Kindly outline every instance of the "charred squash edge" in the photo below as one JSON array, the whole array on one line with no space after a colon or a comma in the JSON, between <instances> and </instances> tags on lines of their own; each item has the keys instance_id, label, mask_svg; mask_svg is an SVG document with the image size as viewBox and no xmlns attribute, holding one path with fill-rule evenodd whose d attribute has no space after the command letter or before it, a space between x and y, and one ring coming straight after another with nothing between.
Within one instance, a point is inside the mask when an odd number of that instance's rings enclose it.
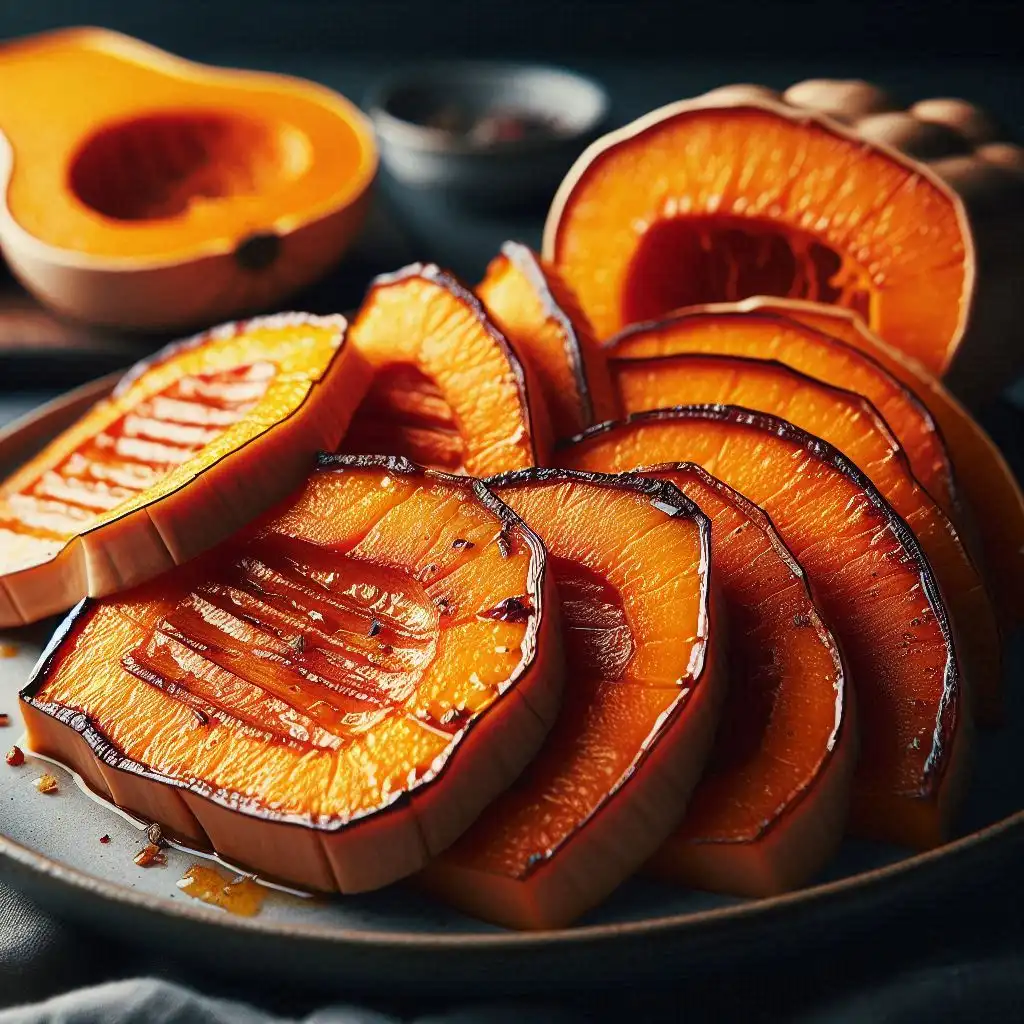
<instances>
[{"instance_id":1,"label":"charred squash edge","mask_svg":"<svg viewBox=\"0 0 1024 1024\"><path fill-rule=\"evenodd\" d=\"M650 504L671 518L681 515L694 520L699 530L701 561L704 572L701 583L700 656L699 668L692 677L694 686L701 684L708 666L708 649L712 639L714 610L712 600L711 522L697 505L670 482L631 472L611 474L554 468L531 467L485 478L487 486L495 488L527 487L534 483L581 483L617 490L637 493L649 499ZM616 783L571 833L531 862L524 873L516 876L521 882L545 866L564 848L621 793L662 741L674 721L685 711L689 694L683 695L681 689L670 709L662 713L655 722L653 740L649 732L642 748Z\"/></svg>"},{"instance_id":2,"label":"charred squash edge","mask_svg":"<svg viewBox=\"0 0 1024 1024\"><path fill-rule=\"evenodd\" d=\"M619 426L684 420L705 421L755 427L799 446L836 469L861 489L913 559L923 591L934 614L947 648L947 655L937 721L932 736L932 745L925 763L926 789L901 792L895 795L914 798L931 795L935 788L934 768L937 761L950 755L954 748L954 734L961 712L954 701L966 699L962 682L955 642L946 607L932 569L912 530L888 503L863 472L832 445L778 417L737 406L717 404L670 407L632 414L620 421L607 421L559 444L559 451L612 431Z\"/></svg>"},{"instance_id":3,"label":"charred squash edge","mask_svg":"<svg viewBox=\"0 0 1024 1024\"><path fill-rule=\"evenodd\" d=\"M535 457L544 454L537 451L537 432L535 418L535 407L543 401L543 397L538 394L536 403L531 401L530 382L527 370L512 344L490 318L483 304L468 286L453 274L432 263L415 262L393 272L378 275L371 283L364 301L364 306L375 290L401 284L406 280L419 277L447 291L458 301L467 307L480 326L500 348L514 374L522 406L527 411L531 445ZM357 324L361 311L355 315L352 324Z\"/></svg>"},{"instance_id":4,"label":"charred squash edge","mask_svg":"<svg viewBox=\"0 0 1024 1024\"><path fill-rule=\"evenodd\" d=\"M664 105L595 141L580 155L559 186L546 219L543 233L542 256L556 265L560 225L571 195L583 178L605 154L622 144L641 139L646 133L657 130L662 123L678 115L708 111L733 111L752 110L769 114L799 126L813 125L861 149L878 152L934 186L950 203L955 213L963 247L964 279L957 326L942 355L943 368L948 370L962 342L970 322L977 291L977 252L966 206L960 195L926 164L915 160L887 144L861 138L855 129L820 113L764 98L751 98L738 101L728 98L698 97Z\"/></svg>"},{"instance_id":5,"label":"charred squash edge","mask_svg":"<svg viewBox=\"0 0 1024 1024\"><path fill-rule=\"evenodd\" d=\"M588 424L594 421L594 410L588 375L577 330L566 312L556 299L550 288L537 256L527 245L513 241L507 241L502 244L500 252L512 264L527 277L541 303L546 317L557 321L564 333L563 349L575 380L584 418Z\"/></svg>"},{"instance_id":6,"label":"charred squash edge","mask_svg":"<svg viewBox=\"0 0 1024 1024\"><path fill-rule=\"evenodd\" d=\"M649 364L654 368L674 360L685 361L689 359L717 359L735 361L741 364L763 365L796 377L812 386L837 394L854 406L862 408L875 422L874 426L892 447L895 461L906 473L922 493L926 495L945 518L950 519L949 515L924 486L914 473L906 451L883 416L872 402L862 394L821 380L776 359L703 352L682 352L655 356L610 356L609 361L613 368L617 365L634 366ZM956 499L955 490L951 487L952 497ZM950 467L950 480L953 472ZM773 412L764 414L774 416ZM949 468L947 456L946 463Z\"/></svg>"},{"instance_id":7,"label":"charred squash edge","mask_svg":"<svg viewBox=\"0 0 1024 1024\"><path fill-rule=\"evenodd\" d=\"M813 623L816 632L829 652L836 670L837 696L833 728L826 746L826 754L813 778L807 780L796 789L794 797L789 801L783 814L759 824L755 838L725 839L692 839L694 845L742 845L756 843L782 824L790 813L795 812L831 762L842 739L852 729L850 696L851 686L846 659L832 630L822 617L810 583L801 565L779 534L769 514L732 487L715 477L696 462L677 462L653 465L638 471L639 475L657 477L666 472L692 473L708 488L725 495L724 503L736 506L764 532L772 548L796 578L814 610L815 619Z\"/></svg>"},{"instance_id":8,"label":"charred squash edge","mask_svg":"<svg viewBox=\"0 0 1024 1024\"><path fill-rule=\"evenodd\" d=\"M242 451L259 442L269 433L297 416L310 400L323 379L331 370L350 343L348 336L349 325L345 317L337 314L323 317L302 313L281 313L268 316L229 322L185 339L173 342L131 367L114 385L108 396L99 397L97 402L121 397L148 371L176 357L213 341L225 340L243 335L249 329L306 324L336 326L343 338L317 379L313 381L303 401L286 415L251 438L202 468L177 488L119 515L106 519L98 525L82 531L67 540L58 552L43 562L10 573L0 574L0 587L6 589L14 607L22 611L7 582L38 571L41 565L50 564L63 556L83 538L106 529L126 516L148 510L153 504L165 501L191 485L193 481L210 473ZM204 543L195 553L203 552L225 537L218 537L213 543ZM168 557L173 565L178 563L168 549ZM90 410L86 410L78 420L88 416ZM73 422L66 430L75 427Z\"/></svg>"},{"instance_id":9,"label":"charred squash edge","mask_svg":"<svg viewBox=\"0 0 1024 1024\"><path fill-rule=\"evenodd\" d=\"M535 533L479 479L426 469L400 456L338 455L320 452L314 472L329 472L350 469L379 469L406 476L420 476L452 486L471 490L479 501L509 527L520 529L532 556L527 582L537 613L529 619L522 644L523 658L488 709L475 715L449 742L440 767L433 767L389 804L343 817L332 816L325 822L312 823L298 815L276 812L232 793L221 795L204 782L186 782L145 767L122 753L83 712L74 711L61 705L39 701L35 696L50 675L62 643L70 634L81 616L96 603L95 599L83 599L69 614L52 635L19 695L19 699L78 734L105 766L191 793L225 809L277 824L284 824L321 833L334 833L364 819L407 810L414 794L443 778L447 770L458 770L459 752L468 734L503 702L516 695L517 684L536 662L538 653L538 635L545 610L543 590L547 571L547 552Z\"/></svg>"}]
</instances>

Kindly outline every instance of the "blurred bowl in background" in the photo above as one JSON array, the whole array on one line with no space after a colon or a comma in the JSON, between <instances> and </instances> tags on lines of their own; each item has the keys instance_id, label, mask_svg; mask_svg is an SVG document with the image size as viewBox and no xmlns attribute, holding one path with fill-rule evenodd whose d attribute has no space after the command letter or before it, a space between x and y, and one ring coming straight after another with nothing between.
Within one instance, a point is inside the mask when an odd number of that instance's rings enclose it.
<instances>
[{"instance_id":1,"label":"blurred bowl in background","mask_svg":"<svg viewBox=\"0 0 1024 1024\"><path fill-rule=\"evenodd\" d=\"M397 182L417 189L432 190L456 204L480 208L512 208L549 200L561 179L587 144L597 137L608 112L608 96L601 86L584 76L549 66L455 62L411 68L382 83L367 103L384 166Z\"/></svg>"}]
</instances>

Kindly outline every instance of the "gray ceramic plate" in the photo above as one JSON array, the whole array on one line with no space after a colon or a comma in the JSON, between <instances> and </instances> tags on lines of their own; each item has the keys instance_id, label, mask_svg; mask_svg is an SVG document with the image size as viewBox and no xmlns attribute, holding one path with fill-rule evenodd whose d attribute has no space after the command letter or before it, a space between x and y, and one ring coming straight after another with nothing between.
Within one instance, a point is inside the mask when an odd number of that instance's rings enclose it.
<instances>
[{"instance_id":1,"label":"gray ceramic plate","mask_svg":"<svg viewBox=\"0 0 1024 1024\"><path fill-rule=\"evenodd\" d=\"M846 928L867 928L883 914L907 921L929 912L972 877L1008 878L1024 850L1024 733L1024 688L1010 686L1010 720L1002 730L980 737L973 787L960 838L942 849L911 857L892 849L849 842L817 885L788 896L754 902L674 889L637 879L626 884L602 907L570 929L544 934L515 934L462 917L406 886L356 898L313 900L278 892L269 893L260 915L244 919L197 902L180 891L176 883L197 859L194 854L171 849L166 867L140 869L131 860L143 843L140 827L88 796L67 773L32 757L17 771L0 764L0 873L54 911L124 935L158 935L162 946L249 972L271 970L283 980L354 984L390 992L468 989L481 993L543 987L572 988L595 983L635 982L643 975L676 978L683 964L690 970L727 958L736 965L769 947L774 951ZM109 378L71 393L0 431L0 473L23 460L109 387ZM16 698L53 623L3 636L18 652L0 660L0 711L15 712ZM1008 646L1006 677L1017 680L1024 672L1024 638L1019 631ZM33 783L46 770L60 777L59 793L45 797ZM1 742L8 747L20 734L16 713Z\"/></svg>"}]
</instances>

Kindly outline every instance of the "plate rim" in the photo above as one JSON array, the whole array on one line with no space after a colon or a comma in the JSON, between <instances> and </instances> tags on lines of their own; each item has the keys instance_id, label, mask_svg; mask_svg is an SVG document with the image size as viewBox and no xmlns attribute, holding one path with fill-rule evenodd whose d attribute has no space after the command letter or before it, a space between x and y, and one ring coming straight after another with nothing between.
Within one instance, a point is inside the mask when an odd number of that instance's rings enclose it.
<instances>
[{"instance_id":1,"label":"plate rim","mask_svg":"<svg viewBox=\"0 0 1024 1024\"><path fill-rule=\"evenodd\" d=\"M112 882L38 852L0 832L0 860L29 871L48 882L134 910L260 938L282 938L381 951L392 949L443 952L474 950L509 951L582 946L641 936L688 935L731 923L760 922L793 908L820 907L854 894L872 892L891 881L906 879L928 868L956 860L1024 832L1024 809L933 849L915 853L878 867L787 893L714 908L614 922L580 925L546 931L465 932L388 930L293 923L216 914L202 906L171 902L167 897L142 892L127 885ZM115 373L90 381L43 404L0 429L0 460L5 459L23 435L38 439L46 422L66 415L108 393L122 374Z\"/></svg>"}]
</instances>

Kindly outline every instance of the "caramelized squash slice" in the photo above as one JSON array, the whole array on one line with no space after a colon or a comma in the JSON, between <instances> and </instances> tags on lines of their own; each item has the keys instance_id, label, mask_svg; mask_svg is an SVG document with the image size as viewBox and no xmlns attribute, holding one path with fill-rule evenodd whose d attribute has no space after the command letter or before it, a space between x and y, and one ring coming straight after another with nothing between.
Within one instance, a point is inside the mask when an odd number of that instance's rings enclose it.
<instances>
[{"instance_id":1,"label":"caramelized squash slice","mask_svg":"<svg viewBox=\"0 0 1024 1024\"><path fill-rule=\"evenodd\" d=\"M871 333L855 314L841 308L791 300L755 298L741 305L752 310L772 311L821 332L858 350L863 357L875 361L919 399L928 409L941 430L952 459L958 486L977 527L987 577L1000 610L1006 610L1013 622L1024 622L1024 529L1024 496L1013 472L996 445L966 409L930 372ZM890 413L858 384L854 388L873 400L899 435Z\"/></svg>"},{"instance_id":2,"label":"caramelized squash slice","mask_svg":"<svg viewBox=\"0 0 1024 1024\"><path fill-rule=\"evenodd\" d=\"M988 721L999 721L1002 702L1000 640L996 617L982 580L951 522L913 478L904 454L871 404L858 395L832 388L775 362L726 357L683 355L618 363L618 379L627 413L680 405L723 404L770 413L829 443L863 471L893 509L912 528L935 573L958 631L961 661L969 677L977 681L974 697L979 715Z\"/></svg>"},{"instance_id":3,"label":"caramelized squash slice","mask_svg":"<svg viewBox=\"0 0 1024 1024\"><path fill-rule=\"evenodd\" d=\"M492 319L536 372L556 437L570 437L597 422L616 417L619 411L605 361L588 321L558 272L521 243L505 242L498 257L491 262L477 292Z\"/></svg>"},{"instance_id":4,"label":"caramelized squash slice","mask_svg":"<svg viewBox=\"0 0 1024 1024\"><path fill-rule=\"evenodd\" d=\"M434 265L413 264L395 273L376 278L351 328L352 342L375 369L374 381L343 443L348 452L402 455L434 468L480 476L547 462L550 443L550 429L539 387L498 328L490 321L478 299L455 279Z\"/></svg>"},{"instance_id":5,"label":"caramelized squash slice","mask_svg":"<svg viewBox=\"0 0 1024 1024\"><path fill-rule=\"evenodd\" d=\"M371 371L347 340L344 318L283 314L224 326L170 346L131 369L108 398L97 404L0 486L0 627L32 621L68 608L83 597L105 595L139 583L209 548L295 489L307 475L318 449L336 446L368 384Z\"/></svg>"},{"instance_id":6,"label":"caramelized squash slice","mask_svg":"<svg viewBox=\"0 0 1024 1024\"><path fill-rule=\"evenodd\" d=\"M867 355L851 352L850 347L776 313L740 311L738 306L723 305L684 310L658 321L629 326L609 342L609 357L628 358L702 353L710 355L776 360L809 377L860 394L874 406L904 449L913 474L951 518L958 519L957 498L954 476L941 433L925 405Z\"/></svg>"},{"instance_id":7,"label":"caramelized squash slice","mask_svg":"<svg viewBox=\"0 0 1024 1024\"><path fill-rule=\"evenodd\" d=\"M751 295L776 295L815 300L854 309L883 338L939 375L950 365L964 332L974 286L974 251L965 209L956 194L927 168L871 143L833 121L768 99L718 96L677 103L655 111L594 143L579 159L556 194L545 229L543 256L557 267L574 290L600 338L607 338L629 323L652 319L683 306L743 299Z\"/></svg>"},{"instance_id":8,"label":"caramelized squash slice","mask_svg":"<svg viewBox=\"0 0 1024 1024\"><path fill-rule=\"evenodd\" d=\"M557 713L563 667L557 625L557 597L542 545L520 520L478 481L424 471L399 458L324 456L302 491L284 507L210 554L119 598L80 605L59 631L21 697L32 748L77 770L93 790L186 843L212 848L228 860L262 875L314 890L358 891L382 886L416 870L452 842L532 758Z\"/></svg>"},{"instance_id":9,"label":"caramelized squash slice","mask_svg":"<svg viewBox=\"0 0 1024 1024\"><path fill-rule=\"evenodd\" d=\"M490 480L491 487L543 535L558 588L568 671L564 706L540 754L507 793L490 806L475 825L424 873L427 886L453 904L477 916L512 927L537 929L564 926L601 900L656 850L680 817L710 748L724 690L716 651L724 649L717 614L711 607L710 533L707 518L673 487L662 481L530 469Z\"/></svg>"},{"instance_id":10,"label":"caramelized squash slice","mask_svg":"<svg viewBox=\"0 0 1024 1024\"><path fill-rule=\"evenodd\" d=\"M708 766L689 803L684 820L651 861L649 867L660 876L689 886L748 896L767 896L801 886L821 869L838 846L844 831L858 750L854 705L838 644L819 614L802 571L763 511L697 465L681 463L645 469L643 475L671 481L711 519L711 561L729 625L729 691Z\"/></svg>"},{"instance_id":11,"label":"caramelized squash slice","mask_svg":"<svg viewBox=\"0 0 1024 1024\"><path fill-rule=\"evenodd\" d=\"M775 417L729 406L693 406L635 414L623 422L595 428L560 453L566 467L606 473L679 461L694 461L765 510L806 573L826 620L844 649L858 705L861 751L851 805L851 826L858 834L916 847L931 847L945 840L962 792L971 713L949 613L932 568L913 533L861 471L833 447Z\"/></svg>"}]
</instances>

